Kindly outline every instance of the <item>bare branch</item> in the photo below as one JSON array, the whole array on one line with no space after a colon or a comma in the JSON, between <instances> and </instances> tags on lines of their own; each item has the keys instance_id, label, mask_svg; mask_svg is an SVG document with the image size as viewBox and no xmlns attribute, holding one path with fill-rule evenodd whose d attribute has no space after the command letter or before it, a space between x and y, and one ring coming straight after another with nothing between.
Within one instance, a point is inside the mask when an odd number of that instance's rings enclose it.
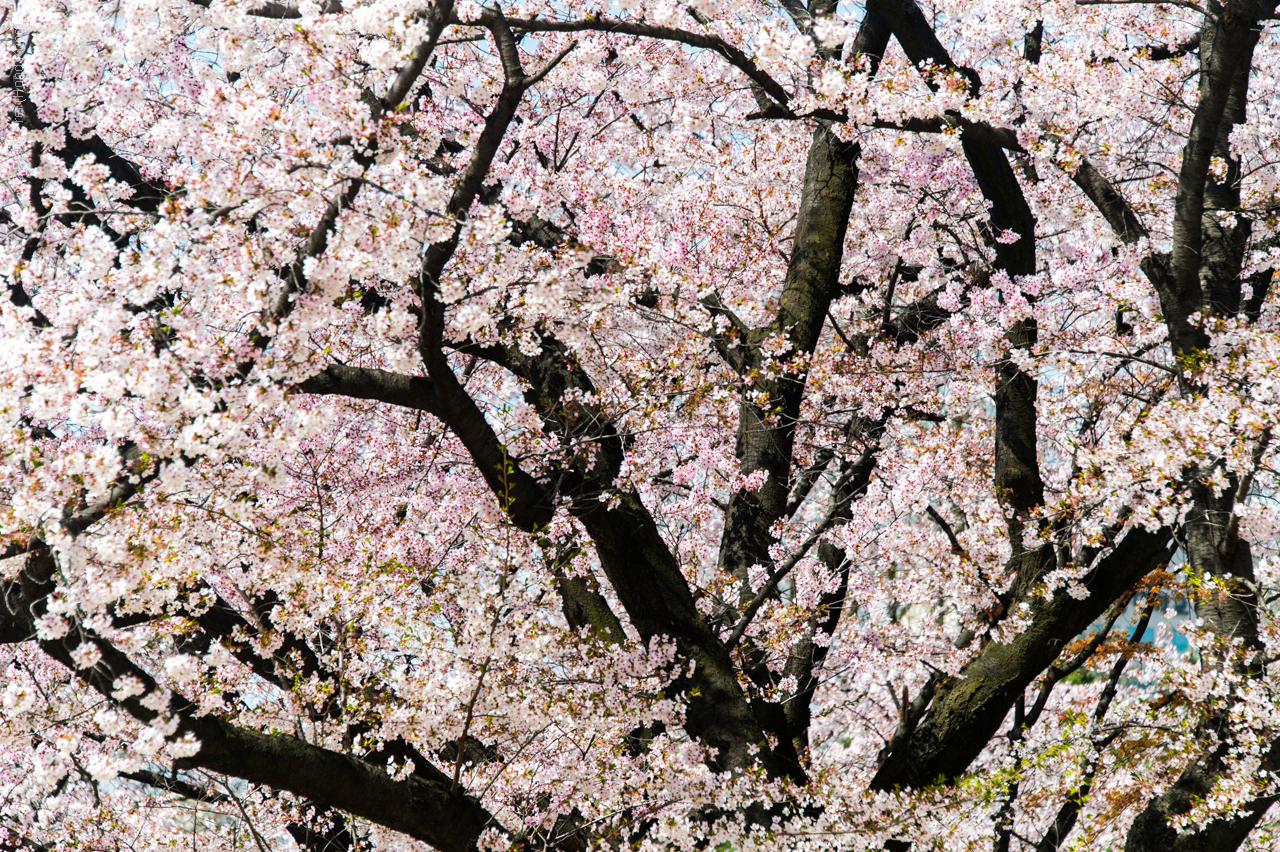
<instances>
[{"instance_id":1,"label":"bare branch","mask_svg":"<svg viewBox=\"0 0 1280 852\"><path fill-rule=\"evenodd\" d=\"M766 73L739 48L716 36L665 26L600 17L582 20L553 21L534 18L505 18L512 28L529 32L580 32L593 31L623 34L676 42L693 47L712 50L749 77L783 108L791 100L791 96L779 83ZM475 21L464 20L455 15L451 22L462 25L476 25ZM493 14L487 8L484 15Z\"/></svg>"},{"instance_id":2,"label":"bare branch","mask_svg":"<svg viewBox=\"0 0 1280 852\"><path fill-rule=\"evenodd\" d=\"M186 799L215 803L223 801L225 796L213 789L183 780L175 775L168 776L146 769L121 773L120 777L140 783L162 791L172 793Z\"/></svg>"}]
</instances>

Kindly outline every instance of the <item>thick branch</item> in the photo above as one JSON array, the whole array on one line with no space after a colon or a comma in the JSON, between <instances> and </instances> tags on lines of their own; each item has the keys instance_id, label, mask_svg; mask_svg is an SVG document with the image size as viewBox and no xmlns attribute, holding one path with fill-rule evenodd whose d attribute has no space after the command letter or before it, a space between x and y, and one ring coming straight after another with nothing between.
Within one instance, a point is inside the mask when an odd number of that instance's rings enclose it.
<instances>
[{"instance_id":1,"label":"thick branch","mask_svg":"<svg viewBox=\"0 0 1280 852\"><path fill-rule=\"evenodd\" d=\"M594 393L593 385L565 345L549 334L543 334L540 354L530 357L514 347L468 346L463 349L505 367L530 385L526 398L539 412L549 432L576 446L589 441L594 463L562 468L557 476L560 493L570 498L569 509L585 527L604 571L630 621L645 642L658 635L673 639L683 657L694 663L692 677L677 679L671 689L689 693L685 729L715 750L714 765L721 770L742 769L759 759L775 775L791 771L763 747L757 755L752 754L764 738L738 682L729 655L697 610L689 585L649 511L635 493L614 491L613 482L623 458L624 444L612 421L594 406L576 401L568 408L563 402L567 390ZM602 503L601 496L612 492L614 498Z\"/></svg>"},{"instance_id":2,"label":"thick branch","mask_svg":"<svg viewBox=\"0 0 1280 852\"><path fill-rule=\"evenodd\" d=\"M846 501L852 499L853 494L845 494L844 487L854 478L857 468L850 468L841 475L832 488L834 497L827 513L796 551L772 571L761 588L745 607L741 619L725 641L725 647L731 651L741 639L756 614L767 598L773 594L779 584L831 527L847 510Z\"/></svg>"},{"instance_id":3,"label":"thick branch","mask_svg":"<svg viewBox=\"0 0 1280 852\"><path fill-rule=\"evenodd\" d=\"M769 475L757 491L739 491L730 497L720 547L720 570L738 579L741 606L750 603L749 570L754 565L771 566L772 526L787 513L793 451L808 372L803 360L815 351L833 299L838 293L844 242L859 175L860 145L841 140L829 127L820 124L814 131L807 159L792 248L775 315L769 325L751 330L733 351L745 370L762 363L761 342L774 335L785 335L791 347L787 357L801 363L776 379L757 379L753 388L768 395L765 403L744 400L739 406L736 452L744 475L764 470ZM873 9L868 11L854 41L854 51L871 57L873 74L888 42L889 30Z\"/></svg>"},{"instance_id":4,"label":"thick branch","mask_svg":"<svg viewBox=\"0 0 1280 852\"><path fill-rule=\"evenodd\" d=\"M1151 570L1166 562L1172 550L1172 534L1169 528L1154 532L1135 528L1081 580L1089 595L1080 601L1061 591L1048 600L1034 598L1028 602L1031 624L1026 631L1007 642L990 642L955 678L940 685L928 716L900 748L888 755L872 782L873 789L890 790L901 787L922 787L940 781L949 782L959 777L990 740L1018 696L1022 695L1026 687L1055 660L1067 643L1094 622L1115 601Z\"/></svg>"},{"instance_id":5,"label":"thick branch","mask_svg":"<svg viewBox=\"0 0 1280 852\"><path fill-rule=\"evenodd\" d=\"M1010 567L1018 573L1016 596L1020 596L1052 567L1054 555L1048 546L1026 550L1022 544L1029 515L1045 501L1037 450L1037 381L1033 375L1021 369L1013 358L1005 358L997 365L993 485L1010 512L1008 524L1012 555ZM974 139L961 130L962 149L990 209L990 235L999 266L1013 281L1036 273L1035 219L1004 151L998 145ZM977 95L981 84L976 72L956 65L913 0L870 0L867 9L877 11L886 20L911 61L922 69L927 63L966 77L971 94ZM1030 350L1037 341L1037 327L1033 317L1014 322L1005 334L1012 349ZM1003 232L1012 232L1017 238L1011 243L999 238Z\"/></svg>"},{"instance_id":6,"label":"thick branch","mask_svg":"<svg viewBox=\"0 0 1280 852\"><path fill-rule=\"evenodd\" d=\"M394 373L377 369L359 368L338 364L330 364L325 369L297 385L297 390L304 393L320 395L340 395L358 399L374 400L393 405L434 413L440 407L431 379Z\"/></svg>"},{"instance_id":7,"label":"thick branch","mask_svg":"<svg viewBox=\"0 0 1280 852\"><path fill-rule=\"evenodd\" d=\"M1201 30L1199 98L1182 155L1174 213L1169 289L1159 293L1175 356L1188 356L1208 344L1204 332L1190 326L1190 315L1204 307L1205 294L1200 283L1205 243L1206 188L1211 183L1209 169L1224 128L1233 89L1247 90L1249 72L1260 31L1260 21L1273 15L1276 3L1242 3L1240 10L1221 17L1206 17Z\"/></svg>"},{"instance_id":8,"label":"thick branch","mask_svg":"<svg viewBox=\"0 0 1280 852\"><path fill-rule=\"evenodd\" d=\"M154 678L112 645L82 627L59 638L39 641L40 648L96 691L146 725L168 718L177 722L174 738L190 733L200 741L199 752L178 762L178 768L202 768L293 793L315 802L345 811L417 838L444 852L472 852L483 830L503 828L475 798L451 792L450 778L424 759L409 777L395 781L382 767L281 734L270 735L234 725L210 715L194 716L192 703L172 691L165 709L158 713L136 696L118 702L112 697L115 679L128 675L138 679L148 695L161 688ZM41 589L24 585L21 603L0 617L0 622L17 621L19 630L35 633L35 619L43 610L43 599L31 597ZM83 642L95 644L102 658L90 669L77 668L71 653Z\"/></svg>"}]
</instances>

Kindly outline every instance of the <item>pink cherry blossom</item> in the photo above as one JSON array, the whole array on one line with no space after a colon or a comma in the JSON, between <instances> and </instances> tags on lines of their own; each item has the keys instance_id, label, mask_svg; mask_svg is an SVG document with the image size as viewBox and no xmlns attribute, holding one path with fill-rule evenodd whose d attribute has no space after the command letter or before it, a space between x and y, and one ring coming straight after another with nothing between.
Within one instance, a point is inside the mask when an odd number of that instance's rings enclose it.
<instances>
[{"instance_id":1,"label":"pink cherry blossom","mask_svg":"<svg viewBox=\"0 0 1280 852\"><path fill-rule=\"evenodd\" d=\"M1275 499L1280 327L1271 281L1280 260L1280 49L1274 3L975 0L591 2L11 0L0 8L0 273L0 593L0 848L246 849L853 850L1266 849L1277 832L1280 529Z\"/></svg>"}]
</instances>

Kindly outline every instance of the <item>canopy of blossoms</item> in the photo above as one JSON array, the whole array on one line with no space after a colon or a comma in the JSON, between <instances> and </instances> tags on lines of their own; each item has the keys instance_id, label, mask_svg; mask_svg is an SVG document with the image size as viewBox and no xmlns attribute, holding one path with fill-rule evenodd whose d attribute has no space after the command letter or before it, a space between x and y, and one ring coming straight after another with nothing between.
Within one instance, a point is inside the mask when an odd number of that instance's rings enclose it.
<instances>
[{"instance_id":1,"label":"canopy of blossoms","mask_svg":"<svg viewBox=\"0 0 1280 852\"><path fill-rule=\"evenodd\" d=\"M1280 39L1275 3L1258 0L691 0L456 2L449 0L0 0L0 652L0 849L7 850L711 850L1268 850L1277 842L1280 752L1276 435L1280 352L1273 268L1280 265Z\"/></svg>"}]
</instances>

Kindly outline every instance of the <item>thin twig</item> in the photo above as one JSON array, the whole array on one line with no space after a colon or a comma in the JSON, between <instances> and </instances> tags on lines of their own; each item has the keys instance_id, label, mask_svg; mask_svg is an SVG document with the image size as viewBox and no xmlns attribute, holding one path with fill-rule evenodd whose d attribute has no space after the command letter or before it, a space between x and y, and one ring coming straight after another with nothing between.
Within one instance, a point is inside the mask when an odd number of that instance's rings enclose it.
<instances>
[{"instance_id":1,"label":"thin twig","mask_svg":"<svg viewBox=\"0 0 1280 852\"><path fill-rule=\"evenodd\" d=\"M826 314L833 329L837 335L844 343L850 353L856 354L858 349L853 342L840 327L829 308Z\"/></svg>"},{"instance_id":2,"label":"thin twig","mask_svg":"<svg viewBox=\"0 0 1280 852\"><path fill-rule=\"evenodd\" d=\"M951 525L932 505L926 506L926 513L939 527L948 539L954 553L969 559L968 554L958 540L958 538Z\"/></svg>"},{"instance_id":3,"label":"thin twig","mask_svg":"<svg viewBox=\"0 0 1280 852\"><path fill-rule=\"evenodd\" d=\"M827 513L797 551L772 572L762 588L744 610L743 616L725 643L726 649L731 651L741 639L746 629L766 598L771 594L778 584L799 562L817 542L838 517L843 505L849 498L839 498L839 492L852 478L854 471L850 470L841 475L831 489L836 498Z\"/></svg>"},{"instance_id":4,"label":"thin twig","mask_svg":"<svg viewBox=\"0 0 1280 852\"><path fill-rule=\"evenodd\" d=\"M260 852L269 852L242 803L233 791L229 782L223 782L222 786L226 789L228 795L236 805L244 818L248 829Z\"/></svg>"},{"instance_id":5,"label":"thin twig","mask_svg":"<svg viewBox=\"0 0 1280 852\"><path fill-rule=\"evenodd\" d=\"M1106 687L1103 692L1094 713L1095 722L1102 722L1117 691L1119 679L1132 656L1132 650L1127 650L1120 657L1114 665ZM1153 594L1135 625L1130 637L1130 645L1135 644L1140 641L1146 630L1157 601Z\"/></svg>"},{"instance_id":6,"label":"thin twig","mask_svg":"<svg viewBox=\"0 0 1280 852\"><path fill-rule=\"evenodd\" d=\"M1046 679L1027 719L1025 727L1029 728L1034 725L1046 705L1052 691L1058 682L1077 670L1094 655L1110 633L1119 617L1127 608L1134 595L1130 595L1123 603L1116 606L1107 622L1076 656L1072 661L1062 668L1051 666L1046 673Z\"/></svg>"},{"instance_id":7,"label":"thin twig","mask_svg":"<svg viewBox=\"0 0 1280 852\"><path fill-rule=\"evenodd\" d=\"M483 685L489 662L487 658L481 667L478 679L466 708L466 714L462 731L457 741L457 751L451 787L451 795L457 794L459 787L460 772L463 761L464 748L470 725L473 719L475 705Z\"/></svg>"},{"instance_id":8,"label":"thin twig","mask_svg":"<svg viewBox=\"0 0 1280 852\"><path fill-rule=\"evenodd\" d=\"M1176 375L1177 371L1171 367L1130 354L1104 351L1096 351L1072 349L1061 350L1071 354L1111 357L1128 362L1136 362Z\"/></svg>"}]
</instances>

